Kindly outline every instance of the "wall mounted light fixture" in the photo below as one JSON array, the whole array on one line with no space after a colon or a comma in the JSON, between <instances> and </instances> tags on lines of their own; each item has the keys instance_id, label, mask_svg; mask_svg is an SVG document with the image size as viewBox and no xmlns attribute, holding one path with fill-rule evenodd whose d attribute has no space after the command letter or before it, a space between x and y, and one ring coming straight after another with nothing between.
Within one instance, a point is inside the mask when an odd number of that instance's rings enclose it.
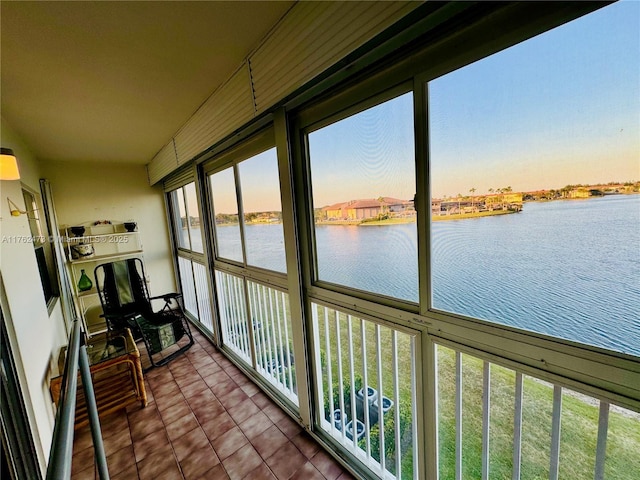
<instances>
[{"instance_id":1,"label":"wall mounted light fixture","mask_svg":"<svg viewBox=\"0 0 640 480\"><path fill-rule=\"evenodd\" d=\"M0 180L20 180L20 175L16 157L12 149L8 148L0 147Z\"/></svg>"}]
</instances>

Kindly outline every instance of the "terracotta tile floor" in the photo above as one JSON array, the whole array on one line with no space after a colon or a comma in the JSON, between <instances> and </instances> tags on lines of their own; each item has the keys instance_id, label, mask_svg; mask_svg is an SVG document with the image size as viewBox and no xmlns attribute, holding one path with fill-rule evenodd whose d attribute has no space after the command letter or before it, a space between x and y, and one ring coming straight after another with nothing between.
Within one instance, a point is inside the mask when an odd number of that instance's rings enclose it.
<instances>
[{"instance_id":1,"label":"terracotta tile floor","mask_svg":"<svg viewBox=\"0 0 640 480\"><path fill-rule=\"evenodd\" d=\"M144 375L149 402L147 407L131 406L100 420L110 476L114 480L125 479L129 480L262 479L346 480L353 478L283 411L264 394L205 338L194 331L195 344L188 352L165 366L150 370ZM75 431L72 480L98 478L94 465L93 448L89 427Z\"/></svg>"}]
</instances>

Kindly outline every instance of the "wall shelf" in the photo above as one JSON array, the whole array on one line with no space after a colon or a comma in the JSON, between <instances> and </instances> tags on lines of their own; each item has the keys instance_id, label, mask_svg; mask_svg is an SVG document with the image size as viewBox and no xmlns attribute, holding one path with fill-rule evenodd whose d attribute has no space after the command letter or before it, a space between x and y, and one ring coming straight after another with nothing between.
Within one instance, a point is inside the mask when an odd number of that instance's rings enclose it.
<instances>
[{"instance_id":1,"label":"wall shelf","mask_svg":"<svg viewBox=\"0 0 640 480\"><path fill-rule=\"evenodd\" d=\"M71 225L63 229L62 234L67 255L67 264L73 289L74 299L81 319L89 336L105 330L106 326L104 319L100 316L102 312L101 305L95 283L94 271L95 267L102 263L131 258L142 258L143 250L138 231L127 231L122 221L96 224L77 224L85 229L81 236L76 236L72 233L72 229L78 231ZM78 285L83 269L92 283L92 289L85 291L79 291Z\"/></svg>"}]
</instances>

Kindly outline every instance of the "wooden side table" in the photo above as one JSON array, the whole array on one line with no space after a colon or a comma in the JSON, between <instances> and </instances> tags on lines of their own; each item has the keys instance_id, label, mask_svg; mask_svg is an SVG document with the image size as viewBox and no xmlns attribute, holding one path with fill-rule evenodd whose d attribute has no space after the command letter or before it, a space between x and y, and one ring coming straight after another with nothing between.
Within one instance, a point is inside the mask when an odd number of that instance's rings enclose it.
<instances>
[{"instance_id":1,"label":"wooden side table","mask_svg":"<svg viewBox=\"0 0 640 480\"><path fill-rule=\"evenodd\" d=\"M142 370L139 351L129 329L119 333L107 332L92 336L87 342L87 351L99 415L103 417L127 406L139 402L143 408L147 406L147 397ZM75 427L76 429L88 424L88 415L81 381L79 376L77 397ZM61 389L62 375L51 379L51 391L54 402L58 404ZM62 363L60 370L62 371L66 354L66 347L64 347L59 359Z\"/></svg>"}]
</instances>

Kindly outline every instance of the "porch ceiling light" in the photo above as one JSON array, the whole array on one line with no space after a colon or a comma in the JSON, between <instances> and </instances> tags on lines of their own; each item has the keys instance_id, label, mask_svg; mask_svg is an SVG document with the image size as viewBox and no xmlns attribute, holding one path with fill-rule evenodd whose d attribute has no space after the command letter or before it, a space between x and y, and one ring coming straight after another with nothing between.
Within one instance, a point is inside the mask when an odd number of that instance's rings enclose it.
<instances>
[{"instance_id":1,"label":"porch ceiling light","mask_svg":"<svg viewBox=\"0 0 640 480\"><path fill-rule=\"evenodd\" d=\"M20 180L20 175L16 157L12 149L1 147L0 150L0 180Z\"/></svg>"}]
</instances>

